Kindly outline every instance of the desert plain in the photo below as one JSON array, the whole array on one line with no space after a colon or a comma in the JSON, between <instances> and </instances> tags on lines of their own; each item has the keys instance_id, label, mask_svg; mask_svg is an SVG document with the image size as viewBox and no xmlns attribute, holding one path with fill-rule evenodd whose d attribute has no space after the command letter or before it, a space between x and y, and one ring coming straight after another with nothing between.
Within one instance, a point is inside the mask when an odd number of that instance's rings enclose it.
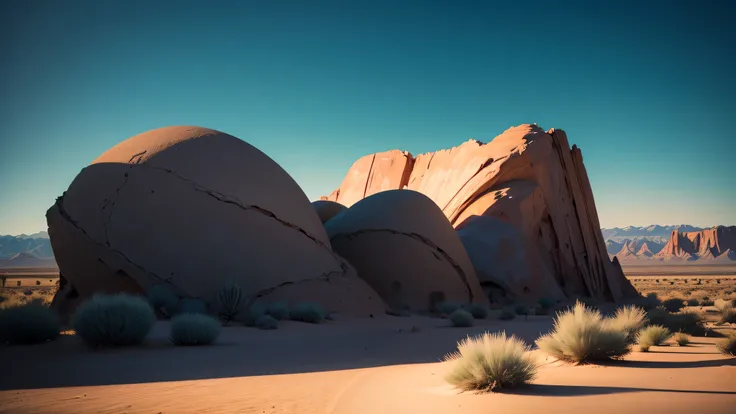
<instances>
[{"instance_id":1,"label":"desert plain","mask_svg":"<svg viewBox=\"0 0 736 414\"><path fill-rule=\"evenodd\" d=\"M159 321L143 346L91 351L69 332L51 343L0 348L5 374L0 379L0 413L367 413L484 413L491 412L604 413L641 412L664 413L732 413L736 403L736 359L721 355L714 345L720 335L734 332L733 326L719 326L717 336L694 337L685 348L672 343L643 352L634 351L621 361L580 366L559 362L536 349L531 351L539 365L538 374L528 387L493 393L460 392L443 380L450 363L441 360L455 350L457 341L468 335L500 331L520 337L529 344L553 327L552 315L518 316L509 322L496 319L497 310L470 328L452 327L447 319L415 315L407 317L384 315L362 318L335 315L333 319L317 325L290 321L283 322L277 330L265 331L238 325L225 327L217 343L208 347L174 347L168 339L168 321ZM700 287L693 282L670 285L662 282L683 276L643 275L628 276L641 292L657 290L657 276L666 294L687 296L688 291ZM721 280L720 290L732 290L736 283L736 276L727 273L701 275L691 270L687 276L703 279ZM46 288L35 286L3 288L5 297L31 292L33 297L42 297ZM600 304L601 309L613 308L614 304ZM713 267L700 272L715 273Z\"/></svg>"}]
</instances>

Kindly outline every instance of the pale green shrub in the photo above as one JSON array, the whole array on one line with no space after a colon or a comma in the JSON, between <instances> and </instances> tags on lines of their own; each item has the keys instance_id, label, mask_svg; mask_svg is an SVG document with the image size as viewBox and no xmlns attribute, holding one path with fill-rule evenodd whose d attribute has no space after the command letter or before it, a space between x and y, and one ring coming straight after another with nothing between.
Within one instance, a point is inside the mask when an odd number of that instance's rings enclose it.
<instances>
[{"instance_id":1,"label":"pale green shrub","mask_svg":"<svg viewBox=\"0 0 736 414\"><path fill-rule=\"evenodd\" d=\"M210 316L199 313L181 314L173 318L171 322L170 333L170 339L174 344L182 346L193 346L210 345L219 337L221 329L221 325L218 320Z\"/></svg>"},{"instance_id":2,"label":"pale green shrub","mask_svg":"<svg viewBox=\"0 0 736 414\"><path fill-rule=\"evenodd\" d=\"M604 320L610 329L621 331L625 334L629 343L633 343L637 332L644 327L647 322L646 313L643 309L636 306L626 306L617 309L615 315L612 317Z\"/></svg>"},{"instance_id":3,"label":"pale green shrub","mask_svg":"<svg viewBox=\"0 0 736 414\"><path fill-rule=\"evenodd\" d=\"M645 352L648 351L651 346L662 346L666 341L672 337L672 332L664 326L656 325L651 325L641 330L637 336L637 342L641 350Z\"/></svg>"},{"instance_id":4,"label":"pale green shrub","mask_svg":"<svg viewBox=\"0 0 736 414\"><path fill-rule=\"evenodd\" d=\"M97 347L104 346L123 346L141 344L152 328L156 319L155 313L148 301L138 296L133 296L121 293L112 295L97 294L80 305L72 318L72 325L77 335L88 345Z\"/></svg>"},{"instance_id":5,"label":"pale green shrub","mask_svg":"<svg viewBox=\"0 0 736 414\"><path fill-rule=\"evenodd\" d=\"M322 322L325 318L325 313L321 306L317 304L311 303L301 303L294 306L290 313L290 317L292 320L316 324Z\"/></svg>"},{"instance_id":6,"label":"pale green shrub","mask_svg":"<svg viewBox=\"0 0 736 414\"><path fill-rule=\"evenodd\" d=\"M464 391L470 391L489 392L504 388L513 388L527 383L534 379L537 367L525 343L514 336L507 337L505 332L492 334L487 332L474 338L468 337L458 343L458 350L444 359L452 364L452 368L445 378L447 382Z\"/></svg>"},{"instance_id":7,"label":"pale green shrub","mask_svg":"<svg viewBox=\"0 0 736 414\"><path fill-rule=\"evenodd\" d=\"M473 326L474 320L473 315L466 311L462 309L457 309L450 315L450 319L454 327L468 327Z\"/></svg>"}]
</instances>

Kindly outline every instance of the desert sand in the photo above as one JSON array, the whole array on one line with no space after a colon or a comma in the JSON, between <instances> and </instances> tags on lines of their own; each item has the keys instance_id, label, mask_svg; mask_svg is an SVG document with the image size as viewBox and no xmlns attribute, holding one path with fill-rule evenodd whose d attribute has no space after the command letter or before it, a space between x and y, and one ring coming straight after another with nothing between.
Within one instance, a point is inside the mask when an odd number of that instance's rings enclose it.
<instances>
[{"instance_id":1,"label":"desert sand","mask_svg":"<svg viewBox=\"0 0 736 414\"><path fill-rule=\"evenodd\" d=\"M65 336L52 343L1 349L5 375L0 378L0 413L348 413L353 414L394 413L486 413L490 412L601 413L641 412L662 413L730 413L736 404L736 360L717 353L713 338L695 338L689 347L654 347L650 353L633 352L626 360L607 365L574 366L557 362L533 350L541 365L534 383L527 388L503 393L481 394L459 393L442 379L449 363L440 361L463 336L504 329L530 342L553 325L551 316L532 316L511 321L483 320L471 328L451 328L447 320L420 316L394 317L381 315L373 319L340 318L318 325L284 321L279 330L265 331L239 326L227 327L215 346L200 348L175 347L167 340L168 322L159 322L144 347L91 351L83 347L74 336Z\"/></svg>"}]
</instances>

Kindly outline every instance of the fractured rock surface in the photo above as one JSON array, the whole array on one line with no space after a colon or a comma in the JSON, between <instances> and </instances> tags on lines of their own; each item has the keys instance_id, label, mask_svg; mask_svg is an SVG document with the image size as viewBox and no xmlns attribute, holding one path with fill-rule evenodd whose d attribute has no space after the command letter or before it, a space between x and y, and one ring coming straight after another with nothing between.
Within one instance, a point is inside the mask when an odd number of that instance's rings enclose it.
<instances>
[{"instance_id":1,"label":"fractured rock surface","mask_svg":"<svg viewBox=\"0 0 736 414\"><path fill-rule=\"evenodd\" d=\"M56 308L74 308L76 303L96 292L142 292L155 284L167 284L178 296L200 298L214 308L218 290L230 280L237 282L250 299L318 302L332 311L365 314L383 311L385 305L346 261L334 253L319 218L296 182L276 163L256 148L234 137L217 131L195 127L168 127L147 132L126 140L107 151L79 173L65 193L47 212L50 237L58 265L68 285L54 300Z\"/></svg>"},{"instance_id":2,"label":"fractured rock surface","mask_svg":"<svg viewBox=\"0 0 736 414\"><path fill-rule=\"evenodd\" d=\"M429 198L418 192L393 190L381 192L360 201L325 224L333 248L356 268L360 277L369 283L389 305L397 309L408 309L422 311L432 310L433 306L442 301L473 302L483 303L487 302L469 258L458 236L442 212Z\"/></svg>"},{"instance_id":3,"label":"fractured rock surface","mask_svg":"<svg viewBox=\"0 0 736 414\"><path fill-rule=\"evenodd\" d=\"M543 296L588 295L602 299L617 300L636 292L615 263L610 261L601 232L592 192L580 151L575 145L570 149L565 132L558 130L545 131L536 125L525 124L509 129L487 144L472 139L455 148L420 155L415 158L408 153L395 150L363 157L352 166L341 186L325 198L349 207L360 199L384 190L406 188L426 195L439 206L449 221L458 229L468 226L482 225L483 221L469 222L473 216L491 216L510 224L519 232L528 256L535 258L528 278L512 278L506 281L509 292L524 292L530 296L540 296L550 286L557 286ZM483 268L476 268L481 275L503 275L506 264L499 261L483 260ZM488 240L489 256L497 255L498 241ZM480 249L477 237L498 238L493 232L480 236L475 232L475 249ZM483 254L474 251L473 256L477 258ZM482 261L475 259L476 267Z\"/></svg>"}]
</instances>

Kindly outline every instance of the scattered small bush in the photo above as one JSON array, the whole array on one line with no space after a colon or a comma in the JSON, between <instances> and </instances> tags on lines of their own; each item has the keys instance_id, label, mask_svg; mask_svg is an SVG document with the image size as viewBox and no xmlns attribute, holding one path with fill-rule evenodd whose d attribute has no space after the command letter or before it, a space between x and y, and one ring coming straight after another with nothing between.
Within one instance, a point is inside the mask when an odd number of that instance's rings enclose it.
<instances>
[{"instance_id":1,"label":"scattered small bush","mask_svg":"<svg viewBox=\"0 0 736 414\"><path fill-rule=\"evenodd\" d=\"M523 304L516 304L514 308L514 312L518 315L528 315L529 309L529 307Z\"/></svg>"},{"instance_id":2,"label":"scattered small bush","mask_svg":"<svg viewBox=\"0 0 736 414\"><path fill-rule=\"evenodd\" d=\"M143 342L155 323L156 317L153 309L147 301L140 297L123 294L106 295L102 294L96 294L79 306L72 319L72 325L77 335L87 344L95 347L106 346L117 346L134 345Z\"/></svg>"},{"instance_id":3,"label":"scattered small bush","mask_svg":"<svg viewBox=\"0 0 736 414\"><path fill-rule=\"evenodd\" d=\"M172 316L176 311L179 301L179 297L168 287L164 285L155 285L148 289L147 294L148 300L150 304L156 312L164 316Z\"/></svg>"},{"instance_id":4,"label":"scattered small bush","mask_svg":"<svg viewBox=\"0 0 736 414\"><path fill-rule=\"evenodd\" d=\"M458 343L458 351L448 356L445 360L454 364L445 379L454 386L464 391L488 392L503 388L513 388L529 382L536 376L536 364L529 353L529 349L523 341L513 336L507 337L505 332L492 334L487 332L475 338L468 337Z\"/></svg>"},{"instance_id":5,"label":"scattered small bush","mask_svg":"<svg viewBox=\"0 0 736 414\"><path fill-rule=\"evenodd\" d=\"M219 321L214 318L204 314L196 313L191 314L179 314L171 320L170 339L175 345L186 346L192 346L209 345L215 342L219 335L221 330L221 325Z\"/></svg>"},{"instance_id":6,"label":"scattered small bush","mask_svg":"<svg viewBox=\"0 0 736 414\"><path fill-rule=\"evenodd\" d=\"M277 319L270 315L262 315L255 321L255 326L262 330L274 330L278 328L278 323L279 323Z\"/></svg>"},{"instance_id":7,"label":"scattered small bush","mask_svg":"<svg viewBox=\"0 0 736 414\"><path fill-rule=\"evenodd\" d=\"M316 324L322 322L325 318L325 313L321 306L317 304L311 303L300 303L293 307L290 313L290 317L292 320Z\"/></svg>"},{"instance_id":8,"label":"scattered small bush","mask_svg":"<svg viewBox=\"0 0 736 414\"><path fill-rule=\"evenodd\" d=\"M481 304L475 303L471 303L467 309L470 314L476 319L484 319L488 317L489 311L487 307Z\"/></svg>"},{"instance_id":9,"label":"scattered small bush","mask_svg":"<svg viewBox=\"0 0 736 414\"><path fill-rule=\"evenodd\" d=\"M55 311L36 302L0 309L0 343L19 344L32 344L45 342L56 338L59 334L61 328L59 318Z\"/></svg>"},{"instance_id":10,"label":"scattered small bush","mask_svg":"<svg viewBox=\"0 0 736 414\"><path fill-rule=\"evenodd\" d=\"M617 309L615 314L613 317L604 320L609 329L620 331L624 333L629 343L634 343L637 332L644 327L647 322L646 314L644 310L636 306L626 306Z\"/></svg>"},{"instance_id":11,"label":"scattered small bush","mask_svg":"<svg viewBox=\"0 0 736 414\"><path fill-rule=\"evenodd\" d=\"M722 311L721 312L720 318L718 322L718 324L722 324L729 323L729 324L736 323L736 308L730 307L731 308L726 308Z\"/></svg>"},{"instance_id":12,"label":"scattered small bush","mask_svg":"<svg viewBox=\"0 0 736 414\"><path fill-rule=\"evenodd\" d=\"M679 298L671 298L662 302L662 304L667 311L672 312L679 312L684 306L683 300Z\"/></svg>"},{"instance_id":13,"label":"scattered small bush","mask_svg":"<svg viewBox=\"0 0 736 414\"><path fill-rule=\"evenodd\" d=\"M693 310L686 311L678 314L671 314L662 308L658 308L647 312L649 322L653 325L660 325L665 327L674 332L683 332L695 336L701 336L705 334L704 319L700 312Z\"/></svg>"},{"instance_id":14,"label":"scattered small bush","mask_svg":"<svg viewBox=\"0 0 736 414\"><path fill-rule=\"evenodd\" d=\"M240 304L242 296L242 289L238 284L231 282L222 287L222 288L218 293L218 301L220 308L219 317L225 322L233 321L240 311Z\"/></svg>"},{"instance_id":15,"label":"scattered small bush","mask_svg":"<svg viewBox=\"0 0 736 414\"><path fill-rule=\"evenodd\" d=\"M536 344L541 350L561 360L578 363L586 363L599 360L604 360L621 358L630 352L626 333L613 327L609 323L605 323L599 311L587 307L582 303L578 301L573 308L559 313L555 316L555 323L553 331L537 339Z\"/></svg>"},{"instance_id":16,"label":"scattered small bush","mask_svg":"<svg viewBox=\"0 0 736 414\"><path fill-rule=\"evenodd\" d=\"M265 315L266 308L260 304L255 304L250 307L244 312L243 321L245 326L251 327L255 327L258 320L261 316Z\"/></svg>"},{"instance_id":17,"label":"scattered small bush","mask_svg":"<svg viewBox=\"0 0 736 414\"><path fill-rule=\"evenodd\" d=\"M473 315L466 311L461 309L457 309L450 315L450 319L454 327L468 327L473 326L474 320Z\"/></svg>"},{"instance_id":18,"label":"scattered small bush","mask_svg":"<svg viewBox=\"0 0 736 414\"><path fill-rule=\"evenodd\" d=\"M442 302L437 305L437 312L443 315L450 315L457 310L461 308L461 306L459 303L448 301L444 301L446 302Z\"/></svg>"},{"instance_id":19,"label":"scattered small bush","mask_svg":"<svg viewBox=\"0 0 736 414\"><path fill-rule=\"evenodd\" d=\"M718 350L725 355L736 356L736 335L733 335L718 341L716 345Z\"/></svg>"},{"instance_id":20,"label":"scattered small bush","mask_svg":"<svg viewBox=\"0 0 736 414\"><path fill-rule=\"evenodd\" d=\"M658 325L651 325L641 330L638 334L636 339L642 351L647 352L651 346L662 346L672 335L671 331L665 327Z\"/></svg>"},{"instance_id":21,"label":"scattered small bush","mask_svg":"<svg viewBox=\"0 0 736 414\"><path fill-rule=\"evenodd\" d=\"M700 303L698 299L694 298L690 298L686 300L687 306L698 306Z\"/></svg>"},{"instance_id":22,"label":"scattered small bush","mask_svg":"<svg viewBox=\"0 0 736 414\"><path fill-rule=\"evenodd\" d=\"M690 336L685 333L681 332L677 332L679 333L674 334L673 338L676 343L680 346L687 346L690 342Z\"/></svg>"},{"instance_id":23,"label":"scattered small bush","mask_svg":"<svg viewBox=\"0 0 736 414\"><path fill-rule=\"evenodd\" d=\"M286 319L289 317L289 312L288 308L286 304L279 302L269 304L266 308L265 313L273 318L278 321Z\"/></svg>"},{"instance_id":24,"label":"scattered small bush","mask_svg":"<svg viewBox=\"0 0 736 414\"><path fill-rule=\"evenodd\" d=\"M500 320L511 320L515 319L516 315L517 314L513 311L505 308L500 311L498 318Z\"/></svg>"},{"instance_id":25,"label":"scattered small bush","mask_svg":"<svg viewBox=\"0 0 736 414\"><path fill-rule=\"evenodd\" d=\"M194 298L181 298L177 306L176 315L183 314L208 314L206 303L200 299Z\"/></svg>"}]
</instances>

